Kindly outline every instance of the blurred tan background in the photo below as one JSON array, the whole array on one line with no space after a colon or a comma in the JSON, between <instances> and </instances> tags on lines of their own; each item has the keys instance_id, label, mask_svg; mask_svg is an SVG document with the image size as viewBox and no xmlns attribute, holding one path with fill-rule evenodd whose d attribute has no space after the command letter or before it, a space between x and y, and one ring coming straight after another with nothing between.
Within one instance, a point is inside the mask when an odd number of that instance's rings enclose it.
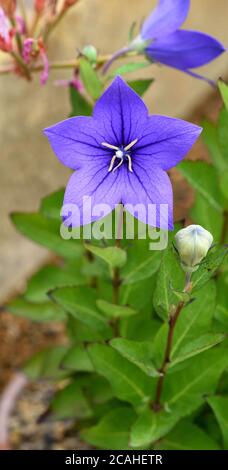
<instances>
[{"instance_id":1,"label":"blurred tan background","mask_svg":"<svg viewBox=\"0 0 228 470\"><path fill-rule=\"evenodd\" d=\"M1 196L0 203L1 224L0 241L0 300L4 301L15 290L20 289L28 276L47 256L47 252L28 241L18 234L9 221L8 214L12 211L31 211L37 209L41 197L62 186L66 183L69 173L56 159L42 133L43 128L67 117L70 109L66 89L54 87L53 83L56 78L63 78L63 73L51 73L47 86L40 87L38 77L30 84L13 76L0 77L0 132L1 144L0 177ZM76 49L90 43L94 44L101 53L110 53L121 47L126 42L131 23L146 16L155 4L156 0L82 0L78 7L72 8L68 15L53 35L50 42L50 55L52 59L73 59ZM211 92L210 87L205 83L189 77L177 71L163 67L152 66L146 71L142 71L137 74L141 78L153 76L157 80L145 97L151 112L187 118ZM184 27L205 32L214 36L228 48L228 0L192 0L190 14ZM211 78L226 77L228 73L228 54L224 55L199 71ZM0 61L6 59L2 53Z\"/></svg>"}]
</instances>

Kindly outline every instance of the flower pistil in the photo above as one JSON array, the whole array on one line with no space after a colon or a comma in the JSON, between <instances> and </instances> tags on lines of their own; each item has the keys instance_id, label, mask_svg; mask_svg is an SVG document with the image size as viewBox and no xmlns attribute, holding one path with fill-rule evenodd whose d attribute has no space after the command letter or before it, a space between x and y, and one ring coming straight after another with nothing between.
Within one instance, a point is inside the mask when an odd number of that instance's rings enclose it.
<instances>
[{"instance_id":1,"label":"flower pistil","mask_svg":"<svg viewBox=\"0 0 228 470\"><path fill-rule=\"evenodd\" d=\"M115 153L112 158L109 167L108 172L113 172L113 173L126 161L128 164L128 170L133 173L132 163L131 152L131 148L137 143L138 139L134 139L131 143L126 146L121 145L120 147L104 142L103 141L101 145L108 148L108 149L115 150ZM119 160L118 164L115 167L116 160Z\"/></svg>"}]
</instances>

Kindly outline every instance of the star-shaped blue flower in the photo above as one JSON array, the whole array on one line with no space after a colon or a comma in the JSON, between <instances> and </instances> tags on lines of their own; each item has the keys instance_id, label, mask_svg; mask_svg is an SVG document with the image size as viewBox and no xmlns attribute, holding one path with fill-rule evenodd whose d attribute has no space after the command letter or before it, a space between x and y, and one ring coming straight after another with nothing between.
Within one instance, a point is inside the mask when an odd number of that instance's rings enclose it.
<instances>
[{"instance_id":1,"label":"star-shaped blue flower","mask_svg":"<svg viewBox=\"0 0 228 470\"><path fill-rule=\"evenodd\" d=\"M189 30L179 29L187 17L190 6L190 0L159 0L157 7L152 12L143 23L140 33L129 46L114 54L113 58L106 65L104 69L106 71L115 58L133 50L137 50L144 53L152 62L157 62L180 70L197 78L207 80L210 84L214 84L213 82L192 71L192 69L205 65L213 60L225 51L224 46L218 41L209 35L199 32Z\"/></svg>"},{"instance_id":2,"label":"star-shaped blue flower","mask_svg":"<svg viewBox=\"0 0 228 470\"><path fill-rule=\"evenodd\" d=\"M123 203L134 216L134 211L128 205L142 204L145 208L145 213L136 215L144 223L150 223L148 205L156 205L158 220L155 226L165 228L167 221L159 219L159 204L168 204L168 223L169 229L173 229L173 197L171 183L166 171L181 161L197 139L202 129L197 126L181 120L157 115L149 116L147 109L142 99L118 76L107 89L97 102L94 109L93 117L73 117L44 130L55 153L62 163L75 171L72 175L67 186L64 199L64 204L76 205L81 211L80 224L86 224L98 219L100 214L83 213L83 198L88 195L91 199L92 209L98 204L106 204L105 215L114 209L117 204Z\"/></svg>"}]
</instances>

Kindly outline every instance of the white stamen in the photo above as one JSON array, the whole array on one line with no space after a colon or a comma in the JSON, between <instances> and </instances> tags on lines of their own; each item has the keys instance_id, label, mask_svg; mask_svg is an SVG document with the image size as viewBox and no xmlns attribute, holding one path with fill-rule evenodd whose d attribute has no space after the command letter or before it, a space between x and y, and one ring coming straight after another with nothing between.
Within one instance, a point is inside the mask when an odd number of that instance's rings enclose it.
<instances>
[{"instance_id":1,"label":"white stamen","mask_svg":"<svg viewBox=\"0 0 228 470\"><path fill-rule=\"evenodd\" d=\"M100 144L110 149L117 150L118 152L119 148L120 147L115 146L105 142L103 142Z\"/></svg>"},{"instance_id":2,"label":"white stamen","mask_svg":"<svg viewBox=\"0 0 228 470\"><path fill-rule=\"evenodd\" d=\"M116 158L116 155L114 155L111 160L110 165L108 171L109 172L111 172L113 169Z\"/></svg>"},{"instance_id":3,"label":"white stamen","mask_svg":"<svg viewBox=\"0 0 228 470\"><path fill-rule=\"evenodd\" d=\"M123 158L121 158L120 161L117 166L113 169L113 173L121 166L123 162Z\"/></svg>"},{"instance_id":4,"label":"white stamen","mask_svg":"<svg viewBox=\"0 0 228 470\"><path fill-rule=\"evenodd\" d=\"M130 172L133 172L132 165L132 161L130 155L126 154L126 156L128 159L128 168Z\"/></svg>"},{"instance_id":5,"label":"white stamen","mask_svg":"<svg viewBox=\"0 0 228 470\"><path fill-rule=\"evenodd\" d=\"M125 151L128 151L130 149L137 143L138 139L133 140L130 144L129 144L125 147L124 148Z\"/></svg>"}]
</instances>

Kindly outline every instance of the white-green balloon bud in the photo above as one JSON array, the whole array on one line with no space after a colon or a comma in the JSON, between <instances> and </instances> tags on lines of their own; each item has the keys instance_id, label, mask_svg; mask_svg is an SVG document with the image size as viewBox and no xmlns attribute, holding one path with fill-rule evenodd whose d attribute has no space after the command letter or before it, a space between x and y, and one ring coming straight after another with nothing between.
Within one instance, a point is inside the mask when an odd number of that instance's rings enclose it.
<instances>
[{"instance_id":1,"label":"white-green balloon bud","mask_svg":"<svg viewBox=\"0 0 228 470\"><path fill-rule=\"evenodd\" d=\"M178 231L175 236L175 245L177 250L180 257L182 268L187 272L191 273L197 270L202 259L206 257L208 251L211 246L213 241L213 237L210 232L205 229L199 225L191 225L187 227Z\"/></svg>"},{"instance_id":2,"label":"white-green balloon bud","mask_svg":"<svg viewBox=\"0 0 228 470\"><path fill-rule=\"evenodd\" d=\"M88 45L83 48L82 53L92 64L95 64L97 60L97 52L96 48L92 45Z\"/></svg>"}]
</instances>

